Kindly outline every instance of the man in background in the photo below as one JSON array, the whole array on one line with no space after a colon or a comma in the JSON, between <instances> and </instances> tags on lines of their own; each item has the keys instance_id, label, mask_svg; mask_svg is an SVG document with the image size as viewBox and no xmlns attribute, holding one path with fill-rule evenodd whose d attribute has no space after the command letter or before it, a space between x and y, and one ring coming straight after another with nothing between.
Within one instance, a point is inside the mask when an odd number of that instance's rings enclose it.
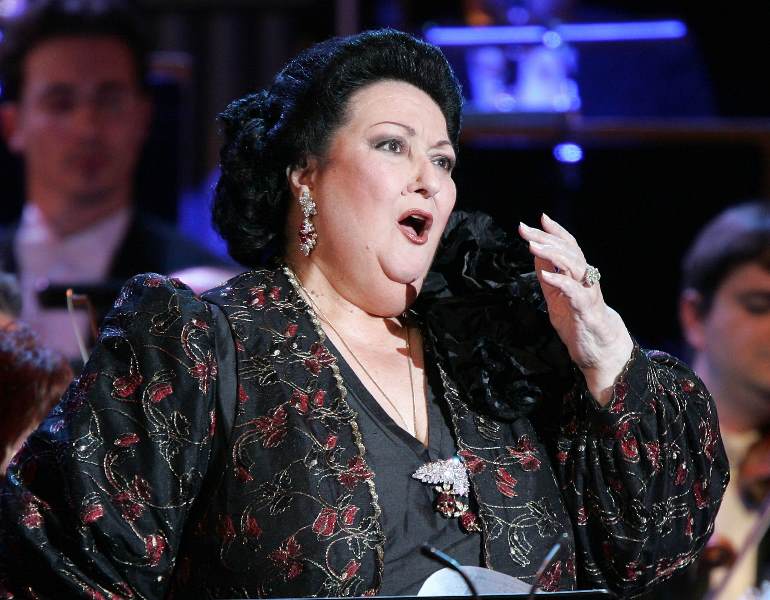
<instances>
[{"instance_id":1,"label":"man in background","mask_svg":"<svg viewBox=\"0 0 770 600\"><path fill-rule=\"evenodd\" d=\"M101 313L111 302L121 282L140 271L167 273L195 265L222 264L220 260L160 222L138 212L134 206L134 179L138 159L150 125L152 109L148 93L146 43L141 32L141 24L129 4L116 0L41 0L10 22L0 47L0 75L3 91L0 119L3 136L11 151L21 156L25 167L26 200L20 222L0 233L0 269L18 273L23 299L22 319L30 323L40 335L44 344L75 358L78 348L71 319L64 308L64 289L69 286L89 293ZM80 313L75 326L83 337L88 337L88 316Z\"/></svg>"},{"instance_id":2,"label":"man in background","mask_svg":"<svg viewBox=\"0 0 770 600\"><path fill-rule=\"evenodd\" d=\"M683 332L694 353L691 363L716 400L722 437L731 467L731 479L718 514L710 546L730 563L747 543L751 534L757 530L760 504L770 489L770 333L770 202L752 202L728 208L705 226L694 241L683 262L683 289L680 299L680 315ZM770 562L763 543L750 546L744 560L734 563L728 585L718 596L719 600L741 598L753 587L768 579ZM711 572L712 590L732 567L726 565Z\"/></svg>"}]
</instances>

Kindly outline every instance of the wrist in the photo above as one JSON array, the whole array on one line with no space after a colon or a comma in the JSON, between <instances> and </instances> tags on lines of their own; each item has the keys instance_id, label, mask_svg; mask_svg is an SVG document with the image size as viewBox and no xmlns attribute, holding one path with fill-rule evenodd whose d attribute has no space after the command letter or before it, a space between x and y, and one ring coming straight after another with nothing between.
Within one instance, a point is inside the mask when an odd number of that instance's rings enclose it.
<instances>
[{"instance_id":1,"label":"wrist","mask_svg":"<svg viewBox=\"0 0 770 600\"><path fill-rule=\"evenodd\" d=\"M581 368L588 390L600 406L606 406L612 398L614 385L625 369L632 355L634 344L630 335L624 327L622 335L609 347L603 357L592 366Z\"/></svg>"}]
</instances>

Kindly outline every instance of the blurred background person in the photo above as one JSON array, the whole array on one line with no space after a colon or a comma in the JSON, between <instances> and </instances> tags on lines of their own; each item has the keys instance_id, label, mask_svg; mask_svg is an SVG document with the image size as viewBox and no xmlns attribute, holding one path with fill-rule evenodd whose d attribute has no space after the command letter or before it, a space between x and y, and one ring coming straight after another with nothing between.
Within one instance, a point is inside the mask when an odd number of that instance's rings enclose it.
<instances>
[{"instance_id":1,"label":"blurred background person","mask_svg":"<svg viewBox=\"0 0 770 600\"><path fill-rule=\"evenodd\" d=\"M701 230L686 255L683 264L683 289L680 300L680 315L683 332L693 351L692 365L714 396L718 410L721 433L731 466L731 480L716 520L712 549L729 565L757 527L760 505L770 488L770 326L770 201L756 201L731 207L723 211ZM749 589L770 578L770 557L764 543L749 549L745 559L735 564L728 585L719 595L719 600L743 598ZM724 577L728 567L713 570L710 581L713 588ZM700 592L691 591L690 598L701 597Z\"/></svg>"},{"instance_id":2,"label":"blurred background person","mask_svg":"<svg viewBox=\"0 0 770 600\"><path fill-rule=\"evenodd\" d=\"M29 434L33 431L59 399L72 377L72 372L64 356L43 346L38 338L29 327L16 319L20 305L20 296L14 288L13 277L0 272L0 476L4 475L9 462Z\"/></svg>"},{"instance_id":3,"label":"blurred background person","mask_svg":"<svg viewBox=\"0 0 770 600\"><path fill-rule=\"evenodd\" d=\"M110 306L121 283L135 273L145 271L167 273L190 266L223 262L164 224L135 209L134 180L138 158L148 131L153 108L147 92L147 46L141 23L129 4L118 0L45 0L32 4L9 23L0 47L0 74L3 86L2 131L9 148L24 160L26 199L20 220L0 233L0 267L19 275L23 301L22 318L33 326L44 342L74 358L78 351L72 321L63 306L65 286L90 293L100 312ZM76 327L87 337L88 315L78 314Z\"/></svg>"},{"instance_id":4,"label":"blurred background person","mask_svg":"<svg viewBox=\"0 0 770 600\"><path fill-rule=\"evenodd\" d=\"M16 277L12 274L0 271L0 327L1 327L16 320L20 314L21 310L21 295Z\"/></svg>"}]
</instances>

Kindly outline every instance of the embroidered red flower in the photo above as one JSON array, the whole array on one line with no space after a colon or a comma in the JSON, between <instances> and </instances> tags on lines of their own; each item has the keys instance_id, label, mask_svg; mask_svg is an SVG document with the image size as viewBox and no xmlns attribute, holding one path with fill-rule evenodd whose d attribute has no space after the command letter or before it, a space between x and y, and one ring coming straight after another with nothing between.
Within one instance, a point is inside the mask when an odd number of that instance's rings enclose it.
<instances>
[{"instance_id":1,"label":"embroidered red flower","mask_svg":"<svg viewBox=\"0 0 770 600\"><path fill-rule=\"evenodd\" d=\"M687 468L684 462L678 465L675 477L675 482L674 480L675 485L681 485L685 483L688 473Z\"/></svg>"},{"instance_id":2,"label":"embroidered red flower","mask_svg":"<svg viewBox=\"0 0 770 600\"><path fill-rule=\"evenodd\" d=\"M477 474L481 472L486 468L486 464L484 460L478 456L467 450L463 450L457 453L462 458L465 465L469 472L473 474Z\"/></svg>"},{"instance_id":3,"label":"embroidered red flower","mask_svg":"<svg viewBox=\"0 0 770 600\"><path fill-rule=\"evenodd\" d=\"M624 381L620 381L614 385L612 401L610 405L610 413L618 414L624 411L624 401L628 391L628 384Z\"/></svg>"},{"instance_id":4,"label":"embroidered red flower","mask_svg":"<svg viewBox=\"0 0 770 600\"><path fill-rule=\"evenodd\" d=\"M342 511L342 520L346 526L352 526L355 520L355 516L356 516L359 509L356 505L349 505Z\"/></svg>"},{"instance_id":5,"label":"embroidered red flower","mask_svg":"<svg viewBox=\"0 0 770 600\"><path fill-rule=\"evenodd\" d=\"M688 513L687 518L685 525L685 535L691 539L693 538L694 526L694 519L692 515Z\"/></svg>"},{"instance_id":6,"label":"embroidered red flower","mask_svg":"<svg viewBox=\"0 0 770 600\"><path fill-rule=\"evenodd\" d=\"M588 518L588 514L587 510L584 506L580 506L577 512L577 525L583 526L587 524Z\"/></svg>"},{"instance_id":7,"label":"embroidered red flower","mask_svg":"<svg viewBox=\"0 0 770 600\"><path fill-rule=\"evenodd\" d=\"M162 278L158 277L147 277L144 282L145 287L155 288L159 287L162 283Z\"/></svg>"},{"instance_id":8,"label":"embroidered red flower","mask_svg":"<svg viewBox=\"0 0 770 600\"><path fill-rule=\"evenodd\" d=\"M539 588L546 592L556 592L559 588L559 583L561 579L562 571L562 561L557 561L543 573L539 580Z\"/></svg>"},{"instance_id":9,"label":"embroidered red flower","mask_svg":"<svg viewBox=\"0 0 770 600\"><path fill-rule=\"evenodd\" d=\"M164 551L167 545L164 537L160 534L151 534L145 538L145 544L146 552L150 568L151 567L155 567L159 565Z\"/></svg>"},{"instance_id":10,"label":"embroidered red flower","mask_svg":"<svg viewBox=\"0 0 770 600\"><path fill-rule=\"evenodd\" d=\"M240 481L245 483L248 482L253 481L253 477L250 473L248 469L247 469L242 466L238 466L236 469L236 478Z\"/></svg>"},{"instance_id":11,"label":"embroidered red flower","mask_svg":"<svg viewBox=\"0 0 770 600\"><path fill-rule=\"evenodd\" d=\"M330 365L334 363L335 359L323 345L317 342L316 342L311 345L310 352L310 356L304 360L304 365L312 374L317 376L320 372L322 367Z\"/></svg>"},{"instance_id":12,"label":"embroidered red flower","mask_svg":"<svg viewBox=\"0 0 770 600\"><path fill-rule=\"evenodd\" d=\"M262 536L263 530L259 524L254 516L249 515L246 520L244 529L244 533L250 537L257 539Z\"/></svg>"},{"instance_id":13,"label":"embroidered red flower","mask_svg":"<svg viewBox=\"0 0 770 600\"><path fill-rule=\"evenodd\" d=\"M249 399L248 395L245 389L242 385L238 385L238 400L240 404L242 404L246 403Z\"/></svg>"},{"instance_id":14,"label":"embroidered red flower","mask_svg":"<svg viewBox=\"0 0 770 600\"><path fill-rule=\"evenodd\" d=\"M541 465L540 459L536 456L537 451L528 435L522 435L515 447L507 447L508 454L516 460L524 471L530 472L539 470Z\"/></svg>"},{"instance_id":15,"label":"embroidered red flower","mask_svg":"<svg viewBox=\"0 0 770 600\"><path fill-rule=\"evenodd\" d=\"M163 383L159 382L150 386L149 393L150 400L154 403L158 403L173 393L173 386L169 383Z\"/></svg>"},{"instance_id":16,"label":"embroidered red flower","mask_svg":"<svg viewBox=\"0 0 770 600\"><path fill-rule=\"evenodd\" d=\"M692 392L695 388L695 384L692 380L688 379L684 379L681 383L681 387L684 392L688 393Z\"/></svg>"},{"instance_id":17,"label":"embroidered red flower","mask_svg":"<svg viewBox=\"0 0 770 600\"><path fill-rule=\"evenodd\" d=\"M37 506L33 504L28 504L23 511L21 521L23 525L29 529L33 529L40 528L43 522L43 518L39 511Z\"/></svg>"},{"instance_id":18,"label":"embroidered red flower","mask_svg":"<svg viewBox=\"0 0 770 600\"><path fill-rule=\"evenodd\" d=\"M496 485L498 490L504 495L508 497L513 497L517 495L517 493L514 488L517 484L517 480L513 477L503 468L498 468L495 474Z\"/></svg>"},{"instance_id":19,"label":"embroidered red flower","mask_svg":"<svg viewBox=\"0 0 770 600\"><path fill-rule=\"evenodd\" d=\"M80 515L82 523L87 525L95 522L104 516L104 509L102 505L97 503L94 503L87 506L82 510Z\"/></svg>"},{"instance_id":20,"label":"embroidered red flower","mask_svg":"<svg viewBox=\"0 0 770 600\"><path fill-rule=\"evenodd\" d=\"M353 577L358 571L360 567L360 562L351 559L347 564L343 570L341 577L342 580L347 580Z\"/></svg>"},{"instance_id":21,"label":"embroidered red flower","mask_svg":"<svg viewBox=\"0 0 770 600\"><path fill-rule=\"evenodd\" d=\"M290 399L290 404L301 414L306 414L309 409L309 396L305 393L298 390L294 390Z\"/></svg>"},{"instance_id":22,"label":"embroidered red flower","mask_svg":"<svg viewBox=\"0 0 770 600\"><path fill-rule=\"evenodd\" d=\"M468 533L472 533L480 531L480 527L477 515L473 512L467 509L460 517L460 524L463 530Z\"/></svg>"},{"instance_id":23,"label":"embroidered red flower","mask_svg":"<svg viewBox=\"0 0 770 600\"><path fill-rule=\"evenodd\" d=\"M333 535L337 519L337 512L333 509L325 506L321 511L316 518L312 527L313 531L318 535L322 537L327 537Z\"/></svg>"},{"instance_id":24,"label":"embroidered red flower","mask_svg":"<svg viewBox=\"0 0 770 600\"><path fill-rule=\"evenodd\" d=\"M327 437L324 446L326 450L331 450L335 448L338 441L338 436L331 434Z\"/></svg>"},{"instance_id":25,"label":"embroidered red flower","mask_svg":"<svg viewBox=\"0 0 770 600\"><path fill-rule=\"evenodd\" d=\"M232 541L235 537L236 533L233 521L231 515L220 515L220 516L217 528L217 533L224 544Z\"/></svg>"},{"instance_id":26,"label":"embroidered red flower","mask_svg":"<svg viewBox=\"0 0 770 600\"><path fill-rule=\"evenodd\" d=\"M255 308L259 308L263 307L266 303L265 290L262 286L257 288L252 288L248 291L251 298L250 302L250 306Z\"/></svg>"},{"instance_id":27,"label":"embroidered red flower","mask_svg":"<svg viewBox=\"0 0 770 600\"><path fill-rule=\"evenodd\" d=\"M301 557L301 546L296 540L295 536L289 536L281 546L269 554L270 560L274 562L283 572L285 580L291 580L302 574L303 566L299 560Z\"/></svg>"},{"instance_id":28,"label":"embroidered red flower","mask_svg":"<svg viewBox=\"0 0 770 600\"><path fill-rule=\"evenodd\" d=\"M133 372L126 376L117 378L113 382L114 395L121 398L127 398L133 395L136 390L143 381L142 375L136 372Z\"/></svg>"},{"instance_id":29,"label":"embroidered red flower","mask_svg":"<svg viewBox=\"0 0 770 600\"><path fill-rule=\"evenodd\" d=\"M298 325L294 323L289 323L284 333L284 337L290 338L295 336L298 330Z\"/></svg>"},{"instance_id":30,"label":"embroidered red flower","mask_svg":"<svg viewBox=\"0 0 770 600\"><path fill-rule=\"evenodd\" d=\"M140 441L139 435L135 433L127 433L129 434L124 434L119 437L113 442L115 446L126 448L132 446L136 444Z\"/></svg>"},{"instance_id":31,"label":"embroidered red flower","mask_svg":"<svg viewBox=\"0 0 770 600\"><path fill-rule=\"evenodd\" d=\"M199 388L201 392L206 393L208 390L209 381L216 378L218 371L217 361L210 350L203 361L197 362L195 364L190 370L190 375L198 381Z\"/></svg>"},{"instance_id":32,"label":"embroidered red flower","mask_svg":"<svg viewBox=\"0 0 770 600\"><path fill-rule=\"evenodd\" d=\"M125 491L121 491L112 498L113 502L117 505L124 519L130 522L134 521L141 517L144 511L144 505L134 501L129 493Z\"/></svg>"},{"instance_id":33,"label":"embroidered red flower","mask_svg":"<svg viewBox=\"0 0 770 600\"><path fill-rule=\"evenodd\" d=\"M636 439L632 437L628 437L621 441L621 450L623 454L627 459L631 460L635 460L639 457L638 445Z\"/></svg>"},{"instance_id":34,"label":"embroidered red flower","mask_svg":"<svg viewBox=\"0 0 770 600\"><path fill-rule=\"evenodd\" d=\"M338 481L344 486L351 491L358 483L373 478L373 473L367 467L362 457L357 456L348 460L347 469L340 472L337 476Z\"/></svg>"},{"instance_id":35,"label":"embroidered red flower","mask_svg":"<svg viewBox=\"0 0 770 600\"><path fill-rule=\"evenodd\" d=\"M559 451L557 454L557 460L558 460L560 464L564 465L567 463L568 457L568 452L564 451Z\"/></svg>"},{"instance_id":36,"label":"embroidered red flower","mask_svg":"<svg viewBox=\"0 0 770 600\"><path fill-rule=\"evenodd\" d=\"M697 509L702 509L708 506L709 504L708 500L704 492L702 480L698 480L694 482L692 487L693 495L695 499Z\"/></svg>"},{"instance_id":37,"label":"embroidered red flower","mask_svg":"<svg viewBox=\"0 0 770 600\"><path fill-rule=\"evenodd\" d=\"M313 402L316 407L323 407L326 395L326 391L322 390L315 391L313 398Z\"/></svg>"},{"instance_id":38,"label":"embroidered red flower","mask_svg":"<svg viewBox=\"0 0 770 600\"><path fill-rule=\"evenodd\" d=\"M286 421L287 423L287 414L284 406L279 406L269 413L268 415L256 418L253 422L256 429L258 431L260 440L265 448L270 448L277 447L283 440L287 432Z\"/></svg>"}]
</instances>

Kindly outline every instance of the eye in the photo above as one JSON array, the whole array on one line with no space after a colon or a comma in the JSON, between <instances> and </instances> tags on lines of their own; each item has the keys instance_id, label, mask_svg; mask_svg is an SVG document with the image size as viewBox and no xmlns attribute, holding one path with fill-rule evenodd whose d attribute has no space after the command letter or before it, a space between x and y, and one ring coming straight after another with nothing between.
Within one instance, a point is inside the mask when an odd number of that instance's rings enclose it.
<instances>
[{"instance_id":1,"label":"eye","mask_svg":"<svg viewBox=\"0 0 770 600\"><path fill-rule=\"evenodd\" d=\"M450 157L446 156L438 156L433 159L433 163L446 171L451 172L454 167L454 161Z\"/></svg>"},{"instance_id":2,"label":"eye","mask_svg":"<svg viewBox=\"0 0 770 600\"><path fill-rule=\"evenodd\" d=\"M403 153L405 144L401 140L394 138L378 142L375 146L375 148L383 150L394 153Z\"/></svg>"}]
</instances>

